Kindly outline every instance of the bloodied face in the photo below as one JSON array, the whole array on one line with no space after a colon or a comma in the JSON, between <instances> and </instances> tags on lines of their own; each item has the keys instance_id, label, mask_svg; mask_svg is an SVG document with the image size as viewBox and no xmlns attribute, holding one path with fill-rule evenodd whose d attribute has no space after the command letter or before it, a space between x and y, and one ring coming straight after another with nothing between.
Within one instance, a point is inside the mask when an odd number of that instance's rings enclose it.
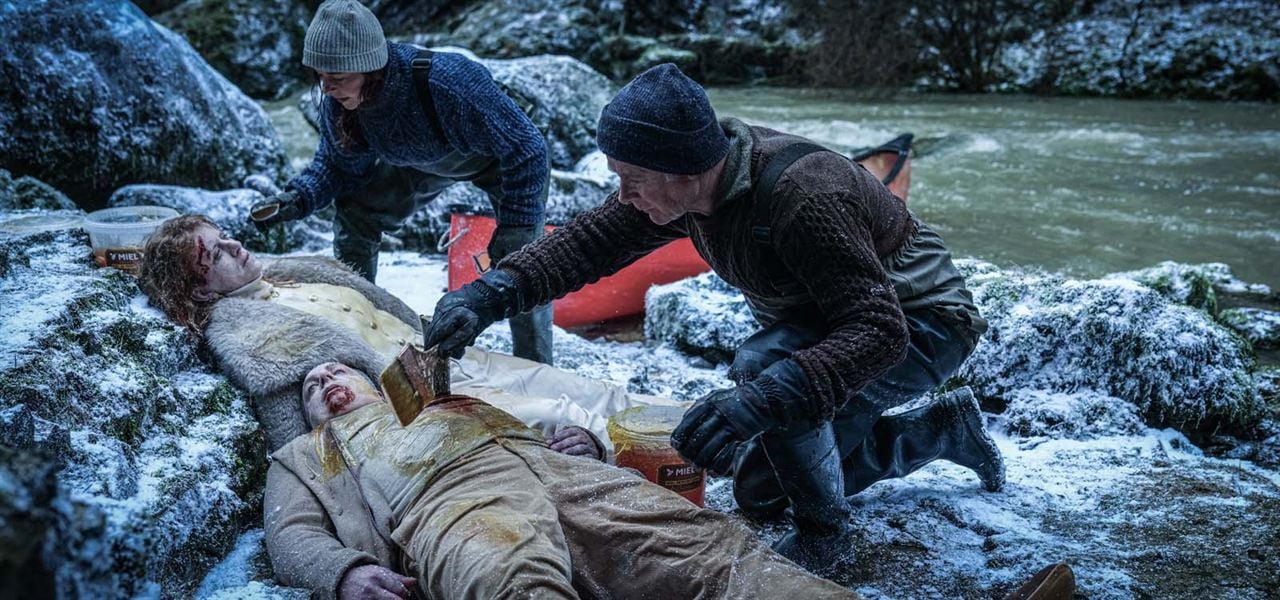
<instances>
[{"instance_id":1,"label":"bloodied face","mask_svg":"<svg viewBox=\"0 0 1280 600\"><path fill-rule=\"evenodd\" d=\"M252 255L236 240L227 238L215 227L204 225L195 230L192 234L194 242L191 259L196 273L204 279L205 283L192 292L198 301L209 301L241 288L261 277L262 271L261 266Z\"/></svg>"},{"instance_id":2,"label":"bloodied face","mask_svg":"<svg viewBox=\"0 0 1280 600\"><path fill-rule=\"evenodd\" d=\"M328 362L313 368L305 377L302 390L302 398L308 419L312 426L316 426L334 417L342 415L359 408L382 400L382 396L373 385L364 375L348 366L337 362Z\"/></svg>"}]
</instances>

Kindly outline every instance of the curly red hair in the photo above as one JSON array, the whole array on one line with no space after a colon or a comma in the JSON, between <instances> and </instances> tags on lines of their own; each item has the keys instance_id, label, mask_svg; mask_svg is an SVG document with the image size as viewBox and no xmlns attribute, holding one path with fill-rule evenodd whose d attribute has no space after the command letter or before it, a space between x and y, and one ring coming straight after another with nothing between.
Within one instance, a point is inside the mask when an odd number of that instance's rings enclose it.
<instances>
[{"instance_id":1,"label":"curly red hair","mask_svg":"<svg viewBox=\"0 0 1280 600\"><path fill-rule=\"evenodd\" d=\"M139 264L138 283L148 297L150 304L163 312L173 321L185 327L195 336L201 335L208 318L212 302L201 302L194 299L194 291L206 283L206 276L196 268L192 257L195 251L195 240L192 234L202 226L218 227L210 219L202 215L185 215L168 220L150 238L145 246L142 259Z\"/></svg>"}]
</instances>

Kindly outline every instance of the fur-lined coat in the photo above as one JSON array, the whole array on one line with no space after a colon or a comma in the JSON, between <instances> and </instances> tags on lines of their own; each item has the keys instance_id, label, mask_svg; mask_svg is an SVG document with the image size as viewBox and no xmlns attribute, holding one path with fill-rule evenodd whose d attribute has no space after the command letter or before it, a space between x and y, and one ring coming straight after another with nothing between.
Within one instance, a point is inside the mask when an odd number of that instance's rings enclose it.
<instances>
[{"instance_id":1,"label":"fur-lined coat","mask_svg":"<svg viewBox=\"0 0 1280 600\"><path fill-rule=\"evenodd\" d=\"M205 332L205 342L216 358L220 369L232 382L250 394L270 451L276 450L307 430L299 387L307 372L322 362L337 361L363 371L376 381L386 362L355 333L334 323L282 305L260 300L224 297L214 305ZM347 287L362 293L375 307L391 314L417 330L421 329L419 316L398 298L361 277L337 261L319 257L291 257L264 261L263 277L274 282L321 283Z\"/></svg>"}]
</instances>

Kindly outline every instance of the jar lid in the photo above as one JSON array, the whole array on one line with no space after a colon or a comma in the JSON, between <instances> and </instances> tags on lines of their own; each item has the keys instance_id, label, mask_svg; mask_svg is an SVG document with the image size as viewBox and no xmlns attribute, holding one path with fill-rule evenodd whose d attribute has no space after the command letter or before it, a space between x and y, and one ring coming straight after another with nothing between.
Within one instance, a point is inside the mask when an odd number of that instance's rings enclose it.
<instances>
[{"instance_id":1,"label":"jar lid","mask_svg":"<svg viewBox=\"0 0 1280 600\"><path fill-rule=\"evenodd\" d=\"M610 424L632 435L651 437L668 437L681 420L686 411L685 407L663 406L637 406L623 411L610 418Z\"/></svg>"}]
</instances>

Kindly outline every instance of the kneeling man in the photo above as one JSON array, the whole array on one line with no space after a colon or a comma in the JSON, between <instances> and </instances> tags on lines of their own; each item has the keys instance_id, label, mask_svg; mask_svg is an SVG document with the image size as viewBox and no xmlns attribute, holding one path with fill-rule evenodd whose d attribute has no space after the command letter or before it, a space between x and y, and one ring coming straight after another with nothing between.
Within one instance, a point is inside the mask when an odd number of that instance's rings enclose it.
<instances>
[{"instance_id":1,"label":"kneeling man","mask_svg":"<svg viewBox=\"0 0 1280 600\"><path fill-rule=\"evenodd\" d=\"M307 373L301 393L312 432L300 436L275 453L268 475L265 503L266 544L278 578L285 584L306 587L322 597L413 597L414 589L434 598L596 597L855 598L857 594L812 575L767 548L747 527L723 514L694 506L682 497L627 472L590 459L553 452L539 434L502 411L472 397L448 394L448 360L439 360L430 378L438 396L407 427L401 427L390 404L363 373L339 363L323 363Z\"/></svg>"}]
</instances>

